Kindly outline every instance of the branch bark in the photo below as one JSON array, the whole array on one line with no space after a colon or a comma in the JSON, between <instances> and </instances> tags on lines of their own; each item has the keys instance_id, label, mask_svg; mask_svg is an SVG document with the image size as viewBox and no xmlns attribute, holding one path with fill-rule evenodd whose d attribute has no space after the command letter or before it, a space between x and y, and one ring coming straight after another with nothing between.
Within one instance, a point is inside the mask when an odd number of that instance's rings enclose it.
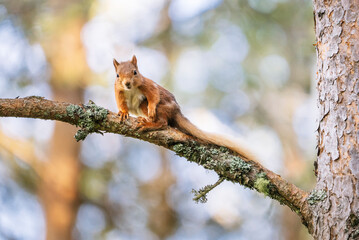
<instances>
[{"instance_id":1,"label":"branch bark","mask_svg":"<svg viewBox=\"0 0 359 240\"><path fill-rule=\"evenodd\" d=\"M258 191L288 207L300 216L304 225L308 226L311 217L311 213L308 207L308 193L283 179L278 175L264 167L256 161L241 159L239 155L229 149L219 146L205 144L173 128L169 127L161 131L139 132L136 127L138 123L136 119L131 117L122 123L116 114L97 106L92 103L85 105L75 105L70 103L58 102L45 99L41 97L33 96L31 97L12 99L0 99L0 117L13 117L36 118L50 120L57 120L81 127L85 135L78 138L83 139L88 133L95 132L109 132L143 140L163 147L172 150L177 154L197 163L207 169L216 171L220 177ZM100 115L104 116L103 120Z\"/></svg>"}]
</instances>

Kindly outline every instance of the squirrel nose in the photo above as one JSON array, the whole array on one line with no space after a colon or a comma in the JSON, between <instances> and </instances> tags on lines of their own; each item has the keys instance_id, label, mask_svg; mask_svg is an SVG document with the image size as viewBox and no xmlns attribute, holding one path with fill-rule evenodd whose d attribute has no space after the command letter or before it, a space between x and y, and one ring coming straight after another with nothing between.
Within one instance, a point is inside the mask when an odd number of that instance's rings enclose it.
<instances>
[{"instance_id":1,"label":"squirrel nose","mask_svg":"<svg viewBox=\"0 0 359 240\"><path fill-rule=\"evenodd\" d=\"M128 82L124 85L126 85L126 87L130 88L131 87L131 83L129 82Z\"/></svg>"}]
</instances>

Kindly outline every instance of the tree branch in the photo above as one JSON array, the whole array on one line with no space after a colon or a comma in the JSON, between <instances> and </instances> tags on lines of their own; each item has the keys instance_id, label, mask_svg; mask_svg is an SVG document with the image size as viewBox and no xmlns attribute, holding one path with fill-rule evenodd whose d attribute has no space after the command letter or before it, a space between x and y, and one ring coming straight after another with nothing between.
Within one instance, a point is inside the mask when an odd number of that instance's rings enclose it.
<instances>
[{"instance_id":1,"label":"tree branch","mask_svg":"<svg viewBox=\"0 0 359 240\"><path fill-rule=\"evenodd\" d=\"M191 161L195 162L207 169L216 171L220 177L258 191L273 199L274 199L287 206L299 215L306 226L309 222L310 212L307 201L308 193L283 179L278 175L265 168L256 161L241 159L239 155L232 151L224 147L213 145L204 144L192 137L170 127L160 131L142 132L138 131L136 127L138 123L136 119L131 117L124 122L120 122L119 118L116 114L97 106L93 103L86 105L76 105L48 100L41 97L32 96L32 97L13 99L0 99L0 116L5 117L17 117L34 118L63 121L81 127L77 140L85 139L86 135L92 132L107 132L119 134L153 143L171 150Z\"/></svg>"}]
</instances>

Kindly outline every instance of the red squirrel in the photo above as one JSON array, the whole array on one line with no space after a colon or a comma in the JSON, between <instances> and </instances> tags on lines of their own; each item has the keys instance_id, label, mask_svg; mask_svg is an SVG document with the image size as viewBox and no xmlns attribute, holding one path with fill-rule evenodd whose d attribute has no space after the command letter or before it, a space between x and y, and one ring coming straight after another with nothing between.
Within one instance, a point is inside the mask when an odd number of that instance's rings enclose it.
<instances>
[{"instance_id":1,"label":"red squirrel","mask_svg":"<svg viewBox=\"0 0 359 240\"><path fill-rule=\"evenodd\" d=\"M141 75L138 69L136 56L134 55L131 60L119 63L113 58L113 62L116 72L115 91L115 95L121 121L127 119L130 113L138 116L140 130L158 130L168 126L174 127L185 133L193 136L207 143L210 143L226 147L236 152L243 157L247 159L252 159L252 155L248 151L229 140L216 134L207 133L199 129L194 125L182 114L179 106L173 94L153 81Z\"/></svg>"}]
</instances>

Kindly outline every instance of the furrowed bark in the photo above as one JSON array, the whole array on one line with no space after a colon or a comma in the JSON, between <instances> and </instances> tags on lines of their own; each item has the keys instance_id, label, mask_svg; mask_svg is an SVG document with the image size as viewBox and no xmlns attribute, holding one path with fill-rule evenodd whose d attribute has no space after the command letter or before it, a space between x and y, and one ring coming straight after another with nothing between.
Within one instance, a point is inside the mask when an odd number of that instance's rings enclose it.
<instances>
[{"instance_id":1,"label":"furrowed bark","mask_svg":"<svg viewBox=\"0 0 359 240\"><path fill-rule=\"evenodd\" d=\"M171 150L191 161L195 162L207 169L216 171L219 175L227 180L241 184L244 186L262 193L288 207L299 215L306 226L311 215L308 209L307 201L308 193L283 179L278 175L265 168L256 161L241 159L237 154L226 148L214 145L206 145L187 135L173 128L168 128L160 131L140 132L137 129L137 119L131 117L124 122L120 122L119 117L110 111L106 112L105 119L100 121L91 119L97 113L89 114L89 111L96 109L91 102L92 109L87 104L82 106L48 100L40 97L26 97L28 98L10 99L0 99L0 116L5 117L16 117L35 118L61 121L86 128L88 132L109 132L118 134L147 141ZM96 106L101 112L105 109Z\"/></svg>"},{"instance_id":2,"label":"furrowed bark","mask_svg":"<svg viewBox=\"0 0 359 240\"><path fill-rule=\"evenodd\" d=\"M359 14L359 0L337 1L322 1L314 0L314 14L317 45L317 87L319 95L318 103L320 112L318 130L318 141L317 180L316 192L321 191L322 201L312 204L311 208L313 213L309 230L316 239L359 239L359 146L358 142L359 116L358 110L359 102L359 34L358 18Z\"/></svg>"}]
</instances>

